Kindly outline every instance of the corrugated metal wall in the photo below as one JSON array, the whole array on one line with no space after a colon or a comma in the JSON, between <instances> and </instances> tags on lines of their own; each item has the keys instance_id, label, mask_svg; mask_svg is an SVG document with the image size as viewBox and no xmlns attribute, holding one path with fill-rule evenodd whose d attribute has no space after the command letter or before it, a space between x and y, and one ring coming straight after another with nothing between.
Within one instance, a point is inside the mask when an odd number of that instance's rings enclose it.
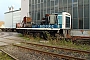
<instances>
[{"instance_id":1,"label":"corrugated metal wall","mask_svg":"<svg viewBox=\"0 0 90 60\"><path fill-rule=\"evenodd\" d=\"M16 23L20 23L21 21L21 10L17 11L19 10L11 12L6 12L5 15L5 28L16 28Z\"/></svg>"}]
</instances>

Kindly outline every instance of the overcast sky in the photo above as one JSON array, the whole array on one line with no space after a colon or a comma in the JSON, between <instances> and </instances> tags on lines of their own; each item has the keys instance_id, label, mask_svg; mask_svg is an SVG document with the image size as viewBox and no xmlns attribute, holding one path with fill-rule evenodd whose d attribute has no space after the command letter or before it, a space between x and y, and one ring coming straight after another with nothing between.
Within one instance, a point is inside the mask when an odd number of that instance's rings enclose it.
<instances>
[{"instance_id":1,"label":"overcast sky","mask_svg":"<svg viewBox=\"0 0 90 60\"><path fill-rule=\"evenodd\" d=\"M9 11L8 8L9 7L14 6L14 10L16 10L20 8L21 8L21 0L0 0L0 22L2 20L3 22L4 18L4 13Z\"/></svg>"}]
</instances>

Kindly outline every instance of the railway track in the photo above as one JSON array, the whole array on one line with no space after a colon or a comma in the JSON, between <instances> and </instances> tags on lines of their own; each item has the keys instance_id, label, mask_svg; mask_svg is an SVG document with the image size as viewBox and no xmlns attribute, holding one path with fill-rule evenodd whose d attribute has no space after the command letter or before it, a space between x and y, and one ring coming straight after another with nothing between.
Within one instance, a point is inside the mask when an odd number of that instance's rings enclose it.
<instances>
[{"instance_id":1,"label":"railway track","mask_svg":"<svg viewBox=\"0 0 90 60\"><path fill-rule=\"evenodd\" d=\"M28 50L32 52L34 52L34 54L38 55L39 54L40 56L40 53L43 59L43 55L44 56L51 57L52 60L54 59L61 60L59 59L70 60L89 60L90 58L90 52L88 51L84 51L71 49L61 48L57 47L49 46L38 44L25 42L21 42L21 45L12 45L19 48L23 48L21 49L25 50L29 51ZM12 40L12 39L10 39L8 40ZM16 39L13 39L13 41L14 40ZM5 39L7 39L6 37ZM6 42L5 41L5 43L6 43ZM21 46L22 45L24 46ZM46 57L44 57L44 58L45 58ZM47 60L47 59L46 58L46 60Z\"/></svg>"},{"instance_id":2,"label":"railway track","mask_svg":"<svg viewBox=\"0 0 90 60\"><path fill-rule=\"evenodd\" d=\"M67 56L67 59L69 57L73 58L73 59L76 58L76 59L81 59L81 60L89 60L90 59L90 52L87 51L75 50L74 49L59 48L60 47L46 46L46 45L41 45L42 44L26 43L26 42L22 42L23 44L20 45L17 45L17 46L20 46L23 45L23 47L26 47L26 48L31 48L36 50L40 50L40 51L49 52L50 53L56 54L59 55L59 56L62 55L61 58L62 56ZM66 58L66 57L65 57Z\"/></svg>"},{"instance_id":3,"label":"railway track","mask_svg":"<svg viewBox=\"0 0 90 60\"><path fill-rule=\"evenodd\" d=\"M1 49L0 51L6 54L14 60L20 60L16 58L7 52Z\"/></svg>"},{"instance_id":4,"label":"railway track","mask_svg":"<svg viewBox=\"0 0 90 60\"><path fill-rule=\"evenodd\" d=\"M38 54L38 53L42 55L46 55L44 56L48 55L46 56L51 57L52 60L54 60L56 57L58 60L62 59L67 60L87 60L83 58L74 57L66 55L53 53L40 50L36 49L34 49L23 46L13 45L19 48L25 49L30 51L33 52L35 53L33 54ZM43 57L43 59L44 59L44 58Z\"/></svg>"},{"instance_id":5,"label":"railway track","mask_svg":"<svg viewBox=\"0 0 90 60\"><path fill-rule=\"evenodd\" d=\"M59 59L63 59L72 60L72 59L77 60L89 60L90 58L89 59L90 55L89 56L90 52L77 50L70 49L62 48L57 47L49 46L38 44L31 43L21 42L21 45L12 45L20 48L26 49L30 51L33 51L34 53L35 55L35 53L39 53L43 55L43 54L46 55L51 56L51 59L55 59L55 58ZM22 45L24 46L21 46ZM37 55L38 54L36 54L36 55Z\"/></svg>"}]
</instances>

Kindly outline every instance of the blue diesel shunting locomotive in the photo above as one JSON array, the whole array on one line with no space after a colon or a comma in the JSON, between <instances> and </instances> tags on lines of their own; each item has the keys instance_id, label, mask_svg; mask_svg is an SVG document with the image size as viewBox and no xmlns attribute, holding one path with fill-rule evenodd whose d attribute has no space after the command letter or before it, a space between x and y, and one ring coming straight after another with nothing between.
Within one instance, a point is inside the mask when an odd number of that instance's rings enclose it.
<instances>
[{"instance_id":1,"label":"blue diesel shunting locomotive","mask_svg":"<svg viewBox=\"0 0 90 60\"><path fill-rule=\"evenodd\" d=\"M66 12L61 12L63 13L56 13L50 14L46 14L44 18L43 17L40 23L41 24L33 24L32 22L29 24L25 22L21 28L20 27L15 29L17 29L17 32L24 34L29 33L29 34L32 33L34 35L40 34L40 36L44 36L42 37L47 38L46 36L46 32L49 32L51 36L55 36L54 37L58 35L59 36L62 38L62 37L67 38L67 36L69 36L71 28L71 15L70 14Z\"/></svg>"},{"instance_id":2,"label":"blue diesel shunting locomotive","mask_svg":"<svg viewBox=\"0 0 90 60\"><path fill-rule=\"evenodd\" d=\"M32 28L51 28L55 29L53 28L57 29L55 28L64 29L71 29L71 15L70 14L66 12L61 12L63 13L55 13L48 15L50 14L47 15L46 13L44 20L43 18L40 25L32 25Z\"/></svg>"}]
</instances>

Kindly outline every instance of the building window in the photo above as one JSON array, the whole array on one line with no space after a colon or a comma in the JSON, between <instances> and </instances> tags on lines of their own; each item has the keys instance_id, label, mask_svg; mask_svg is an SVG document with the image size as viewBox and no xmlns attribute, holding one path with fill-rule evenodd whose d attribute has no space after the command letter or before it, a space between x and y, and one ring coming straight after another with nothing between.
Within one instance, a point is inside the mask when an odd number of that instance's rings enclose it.
<instances>
[{"instance_id":1,"label":"building window","mask_svg":"<svg viewBox=\"0 0 90 60\"><path fill-rule=\"evenodd\" d=\"M43 0L40 1L43 2Z\"/></svg>"},{"instance_id":2,"label":"building window","mask_svg":"<svg viewBox=\"0 0 90 60\"><path fill-rule=\"evenodd\" d=\"M51 0L51 6L54 7L54 0Z\"/></svg>"},{"instance_id":3,"label":"building window","mask_svg":"<svg viewBox=\"0 0 90 60\"><path fill-rule=\"evenodd\" d=\"M40 10L40 4L38 4L38 10Z\"/></svg>"},{"instance_id":4,"label":"building window","mask_svg":"<svg viewBox=\"0 0 90 60\"><path fill-rule=\"evenodd\" d=\"M63 0L63 3L64 7L67 7L67 0Z\"/></svg>"},{"instance_id":5,"label":"building window","mask_svg":"<svg viewBox=\"0 0 90 60\"><path fill-rule=\"evenodd\" d=\"M84 4L89 4L89 0L84 0Z\"/></svg>"},{"instance_id":6,"label":"building window","mask_svg":"<svg viewBox=\"0 0 90 60\"><path fill-rule=\"evenodd\" d=\"M51 8L50 7L50 0L47 0L47 7Z\"/></svg>"},{"instance_id":7,"label":"building window","mask_svg":"<svg viewBox=\"0 0 90 60\"><path fill-rule=\"evenodd\" d=\"M83 18L79 18L79 29L83 29Z\"/></svg>"},{"instance_id":8,"label":"building window","mask_svg":"<svg viewBox=\"0 0 90 60\"><path fill-rule=\"evenodd\" d=\"M34 0L32 0L32 4L34 4Z\"/></svg>"},{"instance_id":9,"label":"building window","mask_svg":"<svg viewBox=\"0 0 90 60\"><path fill-rule=\"evenodd\" d=\"M83 10L84 12L83 7L83 0L78 0L78 11L79 23L79 29L83 29L84 24L82 23L84 23L83 20Z\"/></svg>"},{"instance_id":10,"label":"building window","mask_svg":"<svg viewBox=\"0 0 90 60\"><path fill-rule=\"evenodd\" d=\"M41 18L40 19L44 18L43 17L43 10L41 10Z\"/></svg>"},{"instance_id":11,"label":"building window","mask_svg":"<svg viewBox=\"0 0 90 60\"><path fill-rule=\"evenodd\" d=\"M32 5L32 10L34 10L34 5Z\"/></svg>"},{"instance_id":12,"label":"building window","mask_svg":"<svg viewBox=\"0 0 90 60\"><path fill-rule=\"evenodd\" d=\"M84 29L89 29L89 6L85 5L84 6Z\"/></svg>"},{"instance_id":13,"label":"building window","mask_svg":"<svg viewBox=\"0 0 90 60\"><path fill-rule=\"evenodd\" d=\"M31 0L29 0L29 4L31 4Z\"/></svg>"},{"instance_id":14,"label":"building window","mask_svg":"<svg viewBox=\"0 0 90 60\"><path fill-rule=\"evenodd\" d=\"M73 29L78 29L78 23L77 19L73 19Z\"/></svg>"},{"instance_id":15,"label":"building window","mask_svg":"<svg viewBox=\"0 0 90 60\"><path fill-rule=\"evenodd\" d=\"M37 0L35 0L35 4L37 4Z\"/></svg>"},{"instance_id":16,"label":"building window","mask_svg":"<svg viewBox=\"0 0 90 60\"><path fill-rule=\"evenodd\" d=\"M40 0L38 0L38 3L40 3Z\"/></svg>"},{"instance_id":17,"label":"building window","mask_svg":"<svg viewBox=\"0 0 90 60\"><path fill-rule=\"evenodd\" d=\"M84 18L84 29L89 29L89 18Z\"/></svg>"},{"instance_id":18,"label":"building window","mask_svg":"<svg viewBox=\"0 0 90 60\"><path fill-rule=\"evenodd\" d=\"M68 6L71 7L72 5L72 0L68 0Z\"/></svg>"},{"instance_id":19,"label":"building window","mask_svg":"<svg viewBox=\"0 0 90 60\"><path fill-rule=\"evenodd\" d=\"M59 1L57 0L55 0L55 5L58 5Z\"/></svg>"},{"instance_id":20,"label":"building window","mask_svg":"<svg viewBox=\"0 0 90 60\"><path fill-rule=\"evenodd\" d=\"M37 15L37 20L40 20L40 12L38 12Z\"/></svg>"},{"instance_id":21,"label":"building window","mask_svg":"<svg viewBox=\"0 0 90 60\"><path fill-rule=\"evenodd\" d=\"M43 3L41 3L41 9L43 9Z\"/></svg>"},{"instance_id":22,"label":"building window","mask_svg":"<svg viewBox=\"0 0 90 60\"><path fill-rule=\"evenodd\" d=\"M74 29L78 29L78 13L77 9L79 8L75 7L73 9L73 27Z\"/></svg>"}]
</instances>

